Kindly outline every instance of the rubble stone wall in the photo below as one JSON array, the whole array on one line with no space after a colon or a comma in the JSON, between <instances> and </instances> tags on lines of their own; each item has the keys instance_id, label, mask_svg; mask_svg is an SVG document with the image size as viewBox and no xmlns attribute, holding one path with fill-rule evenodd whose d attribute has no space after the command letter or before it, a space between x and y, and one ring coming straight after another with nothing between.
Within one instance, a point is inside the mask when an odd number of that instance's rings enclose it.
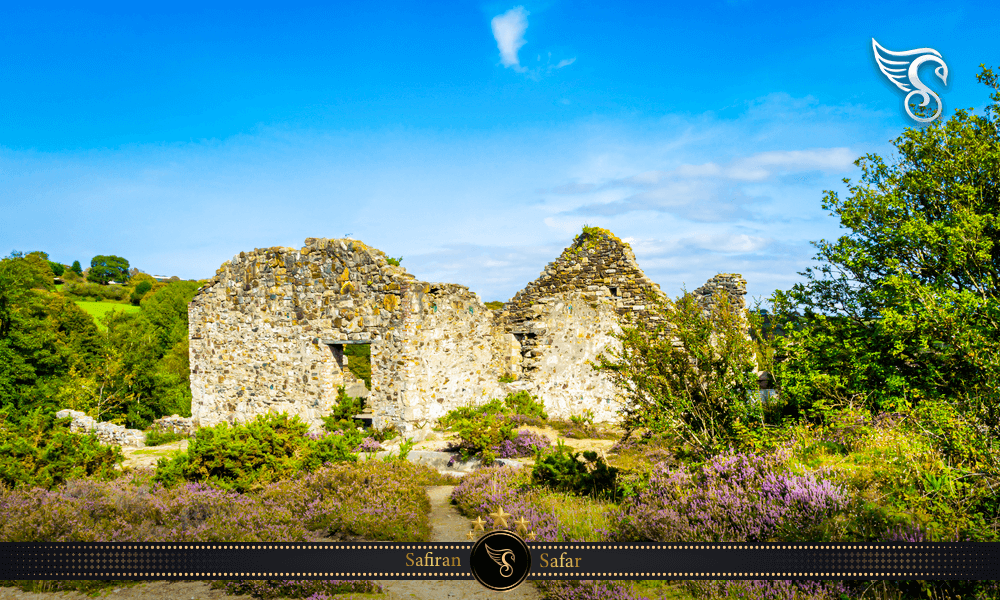
<instances>
[{"instance_id":1,"label":"rubble stone wall","mask_svg":"<svg viewBox=\"0 0 1000 600\"><path fill-rule=\"evenodd\" d=\"M335 401L338 387L352 383L343 349L345 343L371 343L372 385L366 402L376 427L394 424L404 430L425 425L457 406L482 403L523 389L542 398L551 416L565 418L589 410L600 422L615 418L619 394L605 377L593 369L590 363L616 340L612 337L624 315L635 315L640 321L657 319L647 309L649 296L665 297L637 266L630 246L604 230L588 227L556 261L500 310L487 310L478 295L459 285L418 281L401 267L390 265L384 253L352 239L307 239L301 249L279 247L243 252L223 265L189 305L192 421L198 426L245 421L272 410L297 414L317 429ZM696 291L707 305L727 294L741 305L746 284L739 275L718 275Z\"/></svg>"}]
</instances>

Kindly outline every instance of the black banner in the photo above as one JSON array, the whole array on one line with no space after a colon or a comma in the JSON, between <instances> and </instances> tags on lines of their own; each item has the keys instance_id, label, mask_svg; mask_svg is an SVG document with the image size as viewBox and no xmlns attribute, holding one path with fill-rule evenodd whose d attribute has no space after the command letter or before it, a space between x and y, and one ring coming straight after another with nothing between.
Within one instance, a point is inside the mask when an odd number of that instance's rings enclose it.
<instances>
[{"instance_id":1,"label":"black banner","mask_svg":"<svg viewBox=\"0 0 1000 600\"><path fill-rule=\"evenodd\" d=\"M0 543L0 579L201 579L426 579L471 579L471 543L354 543ZM789 544L662 544L558 543L528 542L531 567L527 579L996 579L1000 578L1000 543Z\"/></svg>"}]
</instances>

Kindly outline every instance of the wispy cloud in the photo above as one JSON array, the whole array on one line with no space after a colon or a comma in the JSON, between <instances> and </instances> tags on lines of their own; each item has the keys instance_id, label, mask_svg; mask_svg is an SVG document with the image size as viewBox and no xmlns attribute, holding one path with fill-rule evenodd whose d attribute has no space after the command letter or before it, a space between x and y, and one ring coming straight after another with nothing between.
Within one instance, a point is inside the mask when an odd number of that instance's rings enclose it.
<instances>
[{"instance_id":1,"label":"wispy cloud","mask_svg":"<svg viewBox=\"0 0 1000 600\"><path fill-rule=\"evenodd\" d=\"M517 6L500 15L494 17L491 22L492 32L497 42L502 64L519 72L524 72L528 69L521 65L518 56L518 51L526 42L524 35L528 25L527 17L529 13L523 6Z\"/></svg>"}]
</instances>

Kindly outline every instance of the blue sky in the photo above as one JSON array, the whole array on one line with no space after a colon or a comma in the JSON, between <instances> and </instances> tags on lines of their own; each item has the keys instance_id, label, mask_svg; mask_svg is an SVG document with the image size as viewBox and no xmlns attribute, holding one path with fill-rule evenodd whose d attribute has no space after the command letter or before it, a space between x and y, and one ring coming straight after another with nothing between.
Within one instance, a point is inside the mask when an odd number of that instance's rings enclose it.
<instances>
[{"instance_id":1,"label":"blue sky","mask_svg":"<svg viewBox=\"0 0 1000 600\"><path fill-rule=\"evenodd\" d=\"M783 3L740 1L694 3L454 2L323 5L181 4L139 12L134 3L95 7L6 5L0 29L0 252L44 250L63 263L116 253L147 273L205 278L236 253L259 247L300 246L306 237L354 237L404 259L402 265L422 280L463 283L487 300L507 300L553 260L584 224L603 226L630 241L645 272L673 296L721 272L742 272L754 297L795 283L815 252L809 241L840 236L839 223L820 208L824 189L843 191L842 177L858 178L853 160L869 151L889 156L891 140L914 123L903 113L903 95L877 71L870 39L893 51L936 48L949 66L947 87L927 68L920 75L943 98L945 117L958 108L983 109L989 94L974 80L980 63L1000 67L1000 24L991 3L893 2Z\"/></svg>"}]
</instances>

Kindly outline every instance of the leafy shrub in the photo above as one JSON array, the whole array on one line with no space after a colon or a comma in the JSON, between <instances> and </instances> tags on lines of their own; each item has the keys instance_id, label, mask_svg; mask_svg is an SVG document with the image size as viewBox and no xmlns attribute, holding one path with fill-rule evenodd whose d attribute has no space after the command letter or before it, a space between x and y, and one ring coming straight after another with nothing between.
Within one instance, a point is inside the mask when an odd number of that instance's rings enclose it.
<instances>
[{"instance_id":1,"label":"leafy shrub","mask_svg":"<svg viewBox=\"0 0 1000 600\"><path fill-rule=\"evenodd\" d=\"M338 387L338 395L329 415L323 416L324 427L328 431L342 431L351 430L363 425L363 421L354 419L354 416L363 412L363 400L360 398L354 398L347 396L345 386Z\"/></svg>"},{"instance_id":2,"label":"leafy shrub","mask_svg":"<svg viewBox=\"0 0 1000 600\"><path fill-rule=\"evenodd\" d=\"M459 441L448 448L449 451L460 451L465 459L478 454L486 464L497 458L497 449L502 447L505 451L513 451L516 447L517 435L514 431L518 425L525 422L537 422L547 418L543 404L533 396L524 391L507 395L503 400L493 399L483 405L460 407L449 412L439 419L439 425L456 431Z\"/></svg>"},{"instance_id":3,"label":"leafy shrub","mask_svg":"<svg viewBox=\"0 0 1000 600\"><path fill-rule=\"evenodd\" d=\"M13 487L22 486L50 489L70 479L89 476L104 479L113 479L120 474L115 468L124 458L118 446L101 445L96 436L70 433L69 428L70 418L56 419L54 411L36 409L15 420L9 407L0 411L0 471L0 484Z\"/></svg>"},{"instance_id":4,"label":"leafy shrub","mask_svg":"<svg viewBox=\"0 0 1000 600\"><path fill-rule=\"evenodd\" d=\"M400 264L403 259L403 257L394 258L392 257L387 257L387 263L390 265L396 266L400 266Z\"/></svg>"},{"instance_id":5,"label":"leafy shrub","mask_svg":"<svg viewBox=\"0 0 1000 600\"><path fill-rule=\"evenodd\" d=\"M354 449L355 452L375 452L379 451L383 449L380 443L371 437L366 437L359 446Z\"/></svg>"},{"instance_id":6,"label":"leafy shrub","mask_svg":"<svg viewBox=\"0 0 1000 600\"><path fill-rule=\"evenodd\" d=\"M504 442L514 438L514 425L500 414L486 413L471 418L461 419L454 423L452 427L458 435L458 442L449 446L448 451L459 451L465 459L478 455L487 464L493 462L497 457L494 449Z\"/></svg>"},{"instance_id":7,"label":"leafy shrub","mask_svg":"<svg viewBox=\"0 0 1000 600\"><path fill-rule=\"evenodd\" d=\"M61 277L65 271L65 266L57 262L49 261L49 265L52 270L53 274L57 277Z\"/></svg>"},{"instance_id":8,"label":"leafy shrub","mask_svg":"<svg viewBox=\"0 0 1000 600\"><path fill-rule=\"evenodd\" d=\"M335 594L360 593L379 593L383 591L381 586L372 581L338 580L221 580L212 582L211 589L223 589L227 595L249 595L256 599L263 600L272 600L282 598L309 598L315 600L328 598Z\"/></svg>"},{"instance_id":9,"label":"leafy shrub","mask_svg":"<svg viewBox=\"0 0 1000 600\"><path fill-rule=\"evenodd\" d=\"M130 300L133 305L139 305L142 299L152 288L152 283L148 281L144 280L138 282L135 286L133 291L130 296Z\"/></svg>"},{"instance_id":10,"label":"leafy shrub","mask_svg":"<svg viewBox=\"0 0 1000 600\"><path fill-rule=\"evenodd\" d=\"M749 402L748 393L758 389L754 345L747 335L748 323L742 313L732 308L728 302L719 302L709 311L704 310L692 294L686 293L675 301L649 298L648 310L661 318L653 329L635 322L624 325L616 337L621 343L620 350L612 349L599 356L595 368L605 373L624 394L621 425L628 434L639 428L675 434L700 454L707 457L725 447L733 437L735 423L759 417L760 405Z\"/></svg>"},{"instance_id":11,"label":"leafy shrub","mask_svg":"<svg viewBox=\"0 0 1000 600\"><path fill-rule=\"evenodd\" d=\"M351 450L362 442L363 436L355 430L308 436L308 425L297 416L271 413L259 416L247 424L231 426L225 423L209 428L201 428L187 453L171 460L161 459L157 466L156 481L169 485L185 480L207 482L224 489L244 491L258 488L270 482L287 478L299 470L315 470L327 462L357 461L357 456Z\"/></svg>"},{"instance_id":12,"label":"leafy shrub","mask_svg":"<svg viewBox=\"0 0 1000 600\"><path fill-rule=\"evenodd\" d=\"M568 446L560 442L553 452L543 456L535 463L532 473L532 481L555 490L596 497L614 495L618 469L607 465L603 458L598 457L597 452L585 451L581 460L581 453L570 450Z\"/></svg>"},{"instance_id":13,"label":"leafy shrub","mask_svg":"<svg viewBox=\"0 0 1000 600\"><path fill-rule=\"evenodd\" d=\"M729 541L752 542L785 541L827 541L831 536L832 520L848 506L849 496L834 484L811 475L793 475L786 472L779 458L727 453L713 458L699 467L673 469L662 463L653 469L647 487L623 503L613 519L617 538L625 540L677 541Z\"/></svg>"},{"instance_id":14,"label":"leafy shrub","mask_svg":"<svg viewBox=\"0 0 1000 600\"><path fill-rule=\"evenodd\" d=\"M485 303L486 308L493 310L497 310L502 309L505 303L501 301L489 301Z\"/></svg>"},{"instance_id":15,"label":"leafy shrub","mask_svg":"<svg viewBox=\"0 0 1000 600\"><path fill-rule=\"evenodd\" d=\"M64 286L63 293L82 299L91 298L98 300L108 300L119 301L126 297L128 291L124 288L120 286L108 285L102 285L95 283L90 283L82 282L80 283L69 283Z\"/></svg>"}]
</instances>

